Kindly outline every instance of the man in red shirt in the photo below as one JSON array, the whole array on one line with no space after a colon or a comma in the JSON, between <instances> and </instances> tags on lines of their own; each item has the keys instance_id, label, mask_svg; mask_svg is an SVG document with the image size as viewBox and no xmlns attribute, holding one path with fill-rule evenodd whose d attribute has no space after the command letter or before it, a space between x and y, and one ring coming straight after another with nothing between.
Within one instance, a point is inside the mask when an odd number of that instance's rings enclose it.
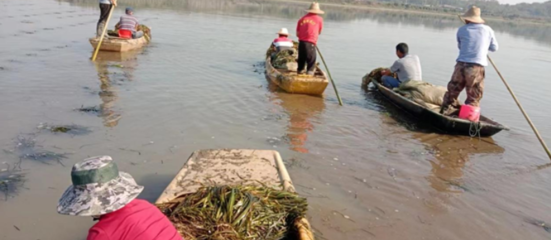
<instances>
[{"instance_id":1,"label":"man in red shirt","mask_svg":"<svg viewBox=\"0 0 551 240\"><path fill-rule=\"evenodd\" d=\"M302 75L306 70L309 75L314 75L315 70L316 58L316 46L319 34L321 34L323 26L323 18L319 15L324 14L324 11L320 10L319 3L313 2L310 7L307 14L298 21L296 30L299 40L298 67L297 72ZM305 65L307 65L307 70L304 69Z\"/></svg>"},{"instance_id":2,"label":"man in red shirt","mask_svg":"<svg viewBox=\"0 0 551 240\"><path fill-rule=\"evenodd\" d=\"M74 165L71 172L72 185L64 193L58 203L57 211L61 214L92 217L100 220L89 231L87 240L183 240L172 224L165 215L153 205L143 200L134 199L143 191L143 186L138 186L130 174L123 172L119 172L117 166L108 155L86 159Z\"/></svg>"}]
</instances>

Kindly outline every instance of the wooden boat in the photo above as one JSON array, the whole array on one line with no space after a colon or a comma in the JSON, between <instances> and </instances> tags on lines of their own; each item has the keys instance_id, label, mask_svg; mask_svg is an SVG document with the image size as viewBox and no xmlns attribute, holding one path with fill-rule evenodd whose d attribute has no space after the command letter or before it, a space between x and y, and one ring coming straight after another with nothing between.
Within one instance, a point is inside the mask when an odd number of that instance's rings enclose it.
<instances>
[{"instance_id":1,"label":"wooden boat","mask_svg":"<svg viewBox=\"0 0 551 240\"><path fill-rule=\"evenodd\" d=\"M410 113L414 116L421 120L431 124L436 128L446 133L456 135L477 136L488 137L496 134L503 130L509 130L507 127L484 116L480 115L480 121L477 125L470 121L458 118L450 117L428 109L401 95L375 81L372 82L382 94L384 96L394 104Z\"/></svg>"},{"instance_id":2,"label":"wooden boat","mask_svg":"<svg viewBox=\"0 0 551 240\"><path fill-rule=\"evenodd\" d=\"M168 202L183 194L196 192L201 186L220 185L260 185L260 183L281 190L295 192L295 189L280 155L277 151L269 150L225 149L219 149L215 150L200 150L193 153L172 181L165 189L155 203L160 204ZM302 240L314 240L309 223L305 218L298 220L294 227L297 229L296 236L291 239Z\"/></svg>"},{"instance_id":3,"label":"wooden boat","mask_svg":"<svg viewBox=\"0 0 551 240\"><path fill-rule=\"evenodd\" d=\"M107 37L104 38L100 49L101 51L124 52L144 47L148 42L147 37L142 37L135 39L127 39L115 37ZM94 38L90 38L89 40L94 49L95 49L100 39L96 37Z\"/></svg>"},{"instance_id":4,"label":"wooden boat","mask_svg":"<svg viewBox=\"0 0 551 240\"><path fill-rule=\"evenodd\" d=\"M314 76L304 75L297 75L297 71L291 71L282 69L278 69L274 68L271 62L271 57L268 56L265 63L266 73L267 78L273 83L278 86L285 91L291 93L314 95L321 95L325 90L328 84L327 75L318 67L316 67L315 74Z\"/></svg>"}]
</instances>

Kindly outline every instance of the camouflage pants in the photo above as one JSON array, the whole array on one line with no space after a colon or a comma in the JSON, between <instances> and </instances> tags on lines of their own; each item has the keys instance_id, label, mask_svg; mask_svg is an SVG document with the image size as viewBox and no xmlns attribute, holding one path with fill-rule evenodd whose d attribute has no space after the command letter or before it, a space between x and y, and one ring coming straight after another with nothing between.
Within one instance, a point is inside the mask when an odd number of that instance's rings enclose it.
<instances>
[{"instance_id":1,"label":"camouflage pants","mask_svg":"<svg viewBox=\"0 0 551 240\"><path fill-rule=\"evenodd\" d=\"M450 106L456 109L459 109L461 104L459 103L458 98L462 90L466 88L467 96L466 104L473 106L478 107L483 96L484 86L485 70L483 66L471 63L457 62L454 72L450 81L447 86L448 90L444 97L441 112L445 113L449 111Z\"/></svg>"}]
</instances>

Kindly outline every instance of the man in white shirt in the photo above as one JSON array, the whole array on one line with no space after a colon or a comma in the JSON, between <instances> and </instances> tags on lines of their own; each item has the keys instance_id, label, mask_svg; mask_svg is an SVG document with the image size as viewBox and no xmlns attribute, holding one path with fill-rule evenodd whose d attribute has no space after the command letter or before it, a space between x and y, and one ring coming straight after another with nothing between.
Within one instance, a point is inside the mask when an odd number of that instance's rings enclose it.
<instances>
[{"instance_id":1,"label":"man in white shirt","mask_svg":"<svg viewBox=\"0 0 551 240\"><path fill-rule=\"evenodd\" d=\"M409 49L407 43L401 43L396 46L396 55L400 58L394 62L389 71L382 71L383 76L381 79L384 86L391 89L399 86L403 82L412 80L421 81L422 79L422 73L420 61L418 56L409 54ZM397 78L392 76L397 75Z\"/></svg>"}]
</instances>

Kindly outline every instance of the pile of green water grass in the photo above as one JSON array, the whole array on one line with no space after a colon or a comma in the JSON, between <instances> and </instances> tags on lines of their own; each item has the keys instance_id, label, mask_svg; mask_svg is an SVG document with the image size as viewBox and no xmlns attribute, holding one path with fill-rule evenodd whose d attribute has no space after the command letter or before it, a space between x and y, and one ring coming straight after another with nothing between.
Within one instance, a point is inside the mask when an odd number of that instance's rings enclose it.
<instances>
[{"instance_id":1,"label":"pile of green water grass","mask_svg":"<svg viewBox=\"0 0 551 240\"><path fill-rule=\"evenodd\" d=\"M159 209L173 222L183 238L187 240L247 240L260 239L273 240L284 239L292 234L291 230L295 221L304 217L308 207L306 199L298 196L297 194L265 187L249 186L218 186L214 187L202 187L197 192L183 195L168 203L158 205Z\"/></svg>"}]
</instances>

